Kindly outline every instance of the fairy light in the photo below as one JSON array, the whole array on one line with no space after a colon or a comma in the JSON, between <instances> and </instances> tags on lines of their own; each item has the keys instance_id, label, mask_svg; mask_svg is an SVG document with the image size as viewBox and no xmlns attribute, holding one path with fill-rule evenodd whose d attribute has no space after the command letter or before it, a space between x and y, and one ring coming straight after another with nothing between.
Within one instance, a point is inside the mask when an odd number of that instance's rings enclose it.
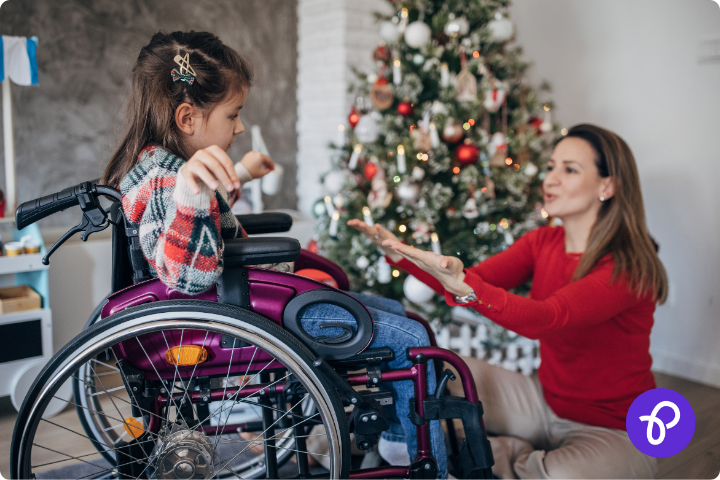
<instances>
[{"instance_id":1,"label":"fairy light","mask_svg":"<svg viewBox=\"0 0 720 480\"><path fill-rule=\"evenodd\" d=\"M543 209L542 208L541 213L542 218L546 218L548 217L548 213Z\"/></svg>"},{"instance_id":2,"label":"fairy light","mask_svg":"<svg viewBox=\"0 0 720 480\"><path fill-rule=\"evenodd\" d=\"M475 124L475 120L471 118L472 119L469 119L467 123L468 123L472 126L476 125Z\"/></svg>"},{"instance_id":3,"label":"fairy light","mask_svg":"<svg viewBox=\"0 0 720 480\"><path fill-rule=\"evenodd\" d=\"M543 107L543 108L546 112L550 111L550 106L547 104L546 103Z\"/></svg>"},{"instance_id":4,"label":"fairy light","mask_svg":"<svg viewBox=\"0 0 720 480\"><path fill-rule=\"evenodd\" d=\"M509 166L509 164L510 166L513 162L512 158L508 157L507 159L506 157L505 164Z\"/></svg>"},{"instance_id":5,"label":"fairy light","mask_svg":"<svg viewBox=\"0 0 720 480\"><path fill-rule=\"evenodd\" d=\"M473 57L475 58L479 58L480 54L479 51L474 51L473 53Z\"/></svg>"},{"instance_id":6,"label":"fairy light","mask_svg":"<svg viewBox=\"0 0 720 480\"><path fill-rule=\"evenodd\" d=\"M403 145L402 144L397 146L397 164L398 172L402 174L406 172L406 167L405 150Z\"/></svg>"},{"instance_id":7,"label":"fairy light","mask_svg":"<svg viewBox=\"0 0 720 480\"><path fill-rule=\"evenodd\" d=\"M432 232L431 235L431 245L433 253L438 254L436 255L441 255L441 249L439 241L439 238L436 232Z\"/></svg>"},{"instance_id":8,"label":"fairy light","mask_svg":"<svg viewBox=\"0 0 720 480\"><path fill-rule=\"evenodd\" d=\"M453 168L453 173L456 174L460 173L460 168L456 166L456 167Z\"/></svg>"},{"instance_id":9,"label":"fairy light","mask_svg":"<svg viewBox=\"0 0 720 480\"><path fill-rule=\"evenodd\" d=\"M364 221L367 225L371 226L375 224L371 216L371 212L369 207L367 206L366 206L362 208L362 212L364 217Z\"/></svg>"},{"instance_id":10,"label":"fairy light","mask_svg":"<svg viewBox=\"0 0 720 480\"><path fill-rule=\"evenodd\" d=\"M418 153L416 156L416 157L418 160L422 160L423 155L422 153Z\"/></svg>"},{"instance_id":11,"label":"fairy light","mask_svg":"<svg viewBox=\"0 0 720 480\"><path fill-rule=\"evenodd\" d=\"M492 231L495 231L497 229L497 225L493 223L489 225L489 229Z\"/></svg>"},{"instance_id":12,"label":"fairy light","mask_svg":"<svg viewBox=\"0 0 720 480\"><path fill-rule=\"evenodd\" d=\"M400 275L400 271L396 269L393 269L392 272L392 276L396 278L398 278Z\"/></svg>"},{"instance_id":13,"label":"fairy light","mask_svg":"<svg viewBox=\"0 0 720 480\"><path fill-rule=\"evenodd\" d=\"M338 135L337 139L338 141L338 145L344 145L345 143L345 127L343 124L339 124L338 127Z\"/></svg>"},{"instance_id":14,"label":"fairy light","mask_svg":"<svg viewBox=\"0 0 720 480\"><path fill-rule=\"evenodd\" d=\"M332 217L332 216L335 212L336 211L334 205L330 196L326 196L325 198L324 196L324 201L326 209L328 216Z\"/></svg>"},{"instance_id":15,"label":"fairy light","mask_svg":"<svg viewBox=\"0 0 720 480\"><path fill-rule=\"evenodd\" d=\"M403 18L407 18L408 16L408 9L406 8L402 8L401 13L401 17Z\"/></svg>"},{"instance_id":16,"label":"fairy light","mask_svg":"<svg viewBox=\"0 0 720 480\"><path fill-rule=\"evenodd\" d=\"M356 144L354 147L353 152L351 155L348 165L349 170L354 170L357 166L358 161L361 153L362 151L362 144Z\"/></svg>"},{"instance_id":17,"label":"fairy light","mask_svg":"<svg viewBox=\"0 0 720 480\"><path fill-rule=\"evenodd\" d=\"M427 161L429 158L428 154L424 153L426 154L422 154L421 158L422 159L420 160Z\"/></svg>"},{"instance_id":18,"label":"fairy light","mask_svg":"<svg viewBox=\"0 0 720 480\"><path fill-rule=\"evenodd\" d=\"M465 130L469 130L471 125L469 124L471 123L467 122L463 124L463 129Z\"/></svg>"},{"instance_id":19,"label":"fairy light","mask_svg":"<svg viewBox=\"0 0 720 480\"><path fill-rule=\"evenodd\" d=\"M399 176L394 176L393 179L394 183L400 183L401 179L401 177Z\"/></svg>"},{"instance_id":20,"label":"fairy light","mask_svg":"<svg viewBox=\"0 0 720 480\"><path fill-rule=\"evenodd\" d=\"M568 129L564 128L562 128L560 133L564 136L566 136L568 133Z\"/></svg>"},{"instance_id":21,"label":"fairy light","mask_svg":"<svg viewBox=\"0 0 720 480\"><path fill-rule=\"evenodd\" d=\"M518 164L514 164L513 167L515 171L519 171L520 165Z\"/></svg>"},{"instance_id":22,"label":"fairy light","mask_svg":"<svg viewBox=\"0 0 720 480\"><path fill-rule=\"evenodd\" d=\"M406 225L400 225L398 228L398 230L402 233L406 232L407 228Z\"/></svg>"},{"instance_id":23,"label":"fairy light","mask_svg":"<svg viewBox=\"0 0 720 480\"><path fill-rule=\"evenodd\" d=\"M332 215L332 216L329 228L329 232L328 232L331 237L336 237L337 235L338 230L338 226L340 215L339 211L336 210Z\"/></svg>"}]
</instances>

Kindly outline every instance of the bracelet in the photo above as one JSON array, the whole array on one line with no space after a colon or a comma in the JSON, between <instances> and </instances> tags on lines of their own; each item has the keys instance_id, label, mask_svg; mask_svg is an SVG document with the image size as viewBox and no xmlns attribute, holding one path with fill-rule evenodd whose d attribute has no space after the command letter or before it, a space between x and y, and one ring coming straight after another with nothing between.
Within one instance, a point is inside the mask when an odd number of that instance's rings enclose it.
<instances>
[{"instance_id":1,"label":"bracelet","mask_svg":"<svg viewBox=\"0 0 720 480\"><path fill-rule=\"evenodd\" d=\"M473 302L477 300L477 296L473 289L471 290L469 294L466 295L461 297L456 295L453 295L453 299L456 303L460 304L464 304Z\"/></svg>"}]
</instances>

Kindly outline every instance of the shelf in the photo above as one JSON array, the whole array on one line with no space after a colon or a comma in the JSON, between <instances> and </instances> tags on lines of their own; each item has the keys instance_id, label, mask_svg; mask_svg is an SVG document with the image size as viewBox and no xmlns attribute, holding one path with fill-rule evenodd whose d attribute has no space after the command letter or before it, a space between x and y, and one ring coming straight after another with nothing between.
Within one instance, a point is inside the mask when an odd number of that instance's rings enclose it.
<instances>
[{"instance_id":1,"label":"shelf","mask_svg":"<svg viewBox=\"0 0 720 480\"><path fill-rule=\"evenodd\" d=\"M35 254L25 254L11 257L5 256L0 257L0 275L32 271L48 270L49 266L42 264L42 258L44 257L44 253L37 253Z\"/></svg>"},{"instance_id":2,"label":"shelf","mask_svg":"<svg viewBox=\"0 0 720 480\"><path fill-rule=\"evenodd\" d=\"M0 224L3 223L14 223L15 219L14 216L6 216L4 217L0 217Z\"/></svg>"}]
</instances>

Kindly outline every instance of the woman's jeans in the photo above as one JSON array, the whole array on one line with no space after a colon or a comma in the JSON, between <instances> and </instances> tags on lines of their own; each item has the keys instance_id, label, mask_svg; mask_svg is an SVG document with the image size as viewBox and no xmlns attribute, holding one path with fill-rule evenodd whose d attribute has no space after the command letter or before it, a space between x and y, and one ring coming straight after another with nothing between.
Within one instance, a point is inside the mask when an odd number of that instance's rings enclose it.
<instances>
[{"instance_id":1,"label":"woman's jeans","mask_svg":"<svg viewBox=\"0 0 720 480\"><path fill-rule=\"evenodd\" d=\"M369 348L390 347L395 354L395 360L382 365L382 370L407 368L413 364L406 358L406 349L410 347L429 346L429 338L423 325L406 317L405 310L399 302L380 297L348 292L367 307L373 319L375 328L373 339ZM414 458L417 448L416 426L408 419L410 398L414 397L414 385L411 380L381 384L380 388L394 393L394 408L386 408L386 414L390 423L390 428L381 434L385 440L395 442L406 442L410 459ZM320 330L319 326L325 323L339 322L354 326L356 322L347 311L337 306L326 304L318 304L307 307L301 314L301 323L306 332L313 336L333 336L342 333L339 328L329 328ZM437 462L439 479L446 477L447 462L444 436L439 421L430 421L432 453ZM427 365L429 394L435 393L436 381L433 361L428 361Z\"/></svg>"}]
</instances>

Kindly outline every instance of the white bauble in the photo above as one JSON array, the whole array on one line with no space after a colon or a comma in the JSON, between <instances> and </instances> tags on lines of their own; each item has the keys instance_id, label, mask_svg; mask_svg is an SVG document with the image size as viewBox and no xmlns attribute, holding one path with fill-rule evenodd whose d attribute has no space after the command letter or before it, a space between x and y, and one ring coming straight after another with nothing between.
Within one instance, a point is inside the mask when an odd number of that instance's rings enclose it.
<instances>
[{"instance_id":1,"label":"white bauble","mask_svg":"<svg viewBox=\"0 0 720 480\"><path fill-rule=\"evenodd\" d=\"M369 261L366 256L361 256L357 258L356 263L357 267L361 269L361 270L365 270L369 265Z\"/></svg>"},{"instance_id":2,"label":"white bauble","mask_svg":"<svg viewBox=\"0 0 720 480\"><path fill-rule=\"evenodd\" d=\"M408 203L415 202L419 196L420 190L419 186L417 184L406 181L402 181L397 187L396 194L400 201L404 203Z\"/></svg>"},{"instance_id":3,"label":"white bauble","mask_svg":"<svg viewBox=\"0 0 720 480\"><path fill-rule=\"evenodd\" d=\"M547 133L551 131L553 127L552 122L545 120L545 122L544 120L540 126L540 130L544 133Z\"/></svg>"},{"instance_id":4,"label":"white bauble","mask_svg":"<svg viewBox=\"0 0 720 480\"><path fill-rule=\"evenodd\" d=\"M346 172L337 170L336 171L332 171L326 175L324 181L324 185L327 191L332 195L334 195L341 191L347 177Z\"/></svg>"},{"instance_id":5,"label":"white bauble","mask_svg":"<svg viewBox=\"0 0 720 480\"><path fill-rule=\"evenodd\" d=\"M371 115L363 115L359 120L354 130L355 135L361 143L372 143L377 140L379 135L377 123Z\"/></svg>"},{"instance_id":6,"label":"white bauble","mask_svg":"<svg viewBox=\"0 0 720 480\"><path fill-rule=\"evenodd\" d=\"M372 73L368 73L366 78L368 83L372 85L378 80L378 76L377 73L371 72Z\"/></svg>"},{"instance_id":7,"label":"white bauble","mask_svg":"<svg viewBox=\"0 0 720 480\"><path fill-rule=\"evenodd\" d=\"M399 30L397 25L391 22L385 21L380 26L380 36L387 42L394 42L399 38L400 34Z\"/></svg>"},{"instance_id":8,"label":"white bauble","mask_svg":"<svg viewBox=\"0 0 720 480\"><path fill-rule=\"evenodd\" d=\"M404 35L405 41L410 47L419 48L427 44L431 37L431 30L428 25L421 21L415 21L407 26Z\"/></svg>"},{"instance_id":9,"label":"white bauble","mask_svg":"<svg viewBox=\"0 0 720 480\"><path fill-rule=\"evenodd\" d=\"M532 177L536 175L538 172L538 167L532 163L527 163L527 164L524 170L525 175Z\"/></svg>"},{"instance_id":10,"label":"white bauble","mask_svg":"<svg viewBox=\"0 0 720 480\"><path fill-rule=\"evenodd\" d=\"M444 103L441 102L436 100L437 101L434 101L431 107L431 113L434 115L446 115L448 112L448 110Z\"/></svg>"},{"instance_id":11,"label":"white bauble","mask_svg":"<svg viewBox=\"0 0 720 480\"><path fill-rule=\"evenodd\" d=\"M469 30L469 24L465 17L460 17L451 20L445 27L444 31L448 36L453 37L459 35L466 35Z\"/></svg>"},{"instance_id":12,"label":"white bauble","mask_svg":"<svg viewBox=\"0 0 720 480\"><path fill-rule=\"evenodd\" d=\"M511 20L507 18L497 18L488 23L488 28L492 35L493 40L498 43L502 43L511 39L514 35L515 31L515 27Z\"/></svg>"},{"instance_id":13,"label":"white bauble","mask_svg":"<svg viewBox=\"0 0 720 480\"><path fill-rule=\"evenodd\" d=\"M422 181L425 175L425 170L417 166L415 166L412 171L412 176L414 180L419 182Z\"/></svg>"},{"instance_id":14,"label":"white bauble","mask_svg":"<svg viewBox=\"0 0 720 480\"><path fill-rule=\"evenodd\" d=\"M418 304L423 304L429 302L433 297L435 293L432 289L412 275L409 275L404 282L403 289L406 298L412 302Z\"/></svg>"},{"instance_id":15,"label":"white bauble","mask_svg":"<svg viewBox=\"0 0 720 480\"><path fill-rule=\"evenodd\" d=\"M511 245L514 243L514 238L510 232L509 231L505 231L504 236L504 238L506 245L510 246Z\"/></svg>"}]
</instances>

